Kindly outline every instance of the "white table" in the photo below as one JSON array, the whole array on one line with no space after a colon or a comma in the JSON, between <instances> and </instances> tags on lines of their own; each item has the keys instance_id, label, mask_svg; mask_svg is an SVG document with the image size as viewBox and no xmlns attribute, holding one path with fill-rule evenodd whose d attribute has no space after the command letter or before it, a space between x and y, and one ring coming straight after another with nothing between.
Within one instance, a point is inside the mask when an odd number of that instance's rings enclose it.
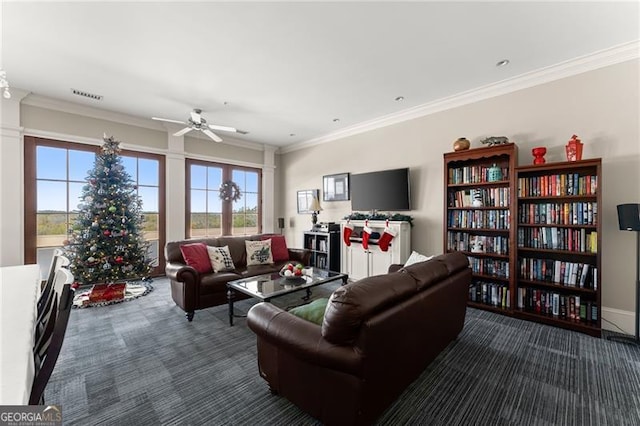
<instances>
[{"instance_id":1,"label":"white table","mask_svg":"<svg viewBox=\"0 0 640 426\"><path fill-rule=\"evenodd\" d=\"M0 405L24 405L28 403L35 371L34 366L33 351L36 317L36 305L40 290L40 270L38 265L21 265L23 266L0 267Z\"/></svg>"}]
</instances>

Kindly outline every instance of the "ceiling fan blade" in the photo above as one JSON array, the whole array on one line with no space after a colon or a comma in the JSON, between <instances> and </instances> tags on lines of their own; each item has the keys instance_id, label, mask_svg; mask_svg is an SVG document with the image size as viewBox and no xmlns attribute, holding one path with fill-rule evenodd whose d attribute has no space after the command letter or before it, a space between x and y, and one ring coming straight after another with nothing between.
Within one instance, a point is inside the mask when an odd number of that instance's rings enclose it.
<instances>
[{"instance_id":1,"label":"ceiling fan blade","mask_svg":"<svg viewBox=\"0 0 640 426\"><path fill-rule=\"evenodd\" d=\"M187 127L183 129L175 133L174 132L174 136L182 136L192 130L192 128L191 127Z\"/></svg>"},{"instance_id":2,"label":"ceiling fan blade","mask_svg":"<svg viewBox=\"0 0 640 426\"><path fill-rule=\"evenodd\" d=\"M186 124L184 121L180 121L176 120L161 118L157 117L152 117L152 120L168 122L180 124Z\"/></svg>"},{"instance_id":3,"label":"ceiling fan blade","mask_svg":"<svg viewBox=\"0 0 640 426\"><path fill-rule=\"evenodd\" d=\"M202 120L200 113L200 110L195 110L190 113L192 121L199 124L203 121Z\"/></svg>"},{"instance_id":4,"label":"ceiling fan blade","mask_svg":"<svg viewBox=\"0 0 640 426\"><path fill-rule=\"evenodd\" d=\"M233 127L223 126L209 124L208 127L214 130L224 131L233 132L237 132L237 129Z\"/></svg>"},{"instance_id":5,"label":"ceiling fan blade","mask_svg":"<svg viewBox=\"0 0 640 426\"><path fill-rule=\"evenodd\" d=\"M206 129L205 129L201 131L212 139L217 142L222 142L222 139L210 130Z\"/></svg>"}]
</instances>

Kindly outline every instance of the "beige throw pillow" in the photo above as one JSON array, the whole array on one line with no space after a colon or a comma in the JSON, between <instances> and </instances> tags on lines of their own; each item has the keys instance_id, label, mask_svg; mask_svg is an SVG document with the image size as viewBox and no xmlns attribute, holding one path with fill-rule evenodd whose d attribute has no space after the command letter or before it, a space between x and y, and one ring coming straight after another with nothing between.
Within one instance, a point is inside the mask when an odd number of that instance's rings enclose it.
<instances>
[{"instance_id":1,"label":"beige throw pillow","mask_svg":"<svg viewBox=\"0 0 640 426\"><path fill-rule=\"evenodd\" d=\"M413 250L411 254L405 263L404 266L405 267L415 263L426 261L427 261L433 258L435 256L427 256L420 254Z\"/></svg>"},{"instance_id":2,"label":"beige throw pillow","mask_svg":"<svg viewBox=\"0 0 640 426\"><path fill-rule=\"evenodd\" d=\"M245 241L247 258L247 266L255 265L268 264L274 264L271 248L271 241L269 238L268 240L258 241L251 241L249 240Z\"/></svg>"},{"instance_id":3,"label":"beige throw pillow","mask_svg":"<svg viewBox=\"0 0 640 426\"><path fill-rule=\"evenodd\" d=\"M228 246L218 247L207 246L207 250L210 261L214 272L233 271L235 268Z\"/></svg>"}]
</instances>

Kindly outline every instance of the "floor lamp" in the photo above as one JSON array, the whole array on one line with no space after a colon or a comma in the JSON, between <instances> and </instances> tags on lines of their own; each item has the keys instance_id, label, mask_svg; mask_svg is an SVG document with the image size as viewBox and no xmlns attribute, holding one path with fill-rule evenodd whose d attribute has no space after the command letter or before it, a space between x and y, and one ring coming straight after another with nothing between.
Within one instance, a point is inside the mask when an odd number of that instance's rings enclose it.
<instances>
[{"instance_id":1,"label":"floor lamp","mask_svg":"<svg viewBox=\"0 0 640 426\"><path fill-rule=\"evenodd\" d=\"M636 301L635 324L635 337L621 336L610 336L608 340L613 340L640 345L640 258L640 204L622 204L617 206L619 225L619 230L631 231L635 231L637 240L636 255L636 287L635 291Z\"/></svg>"}]
</instances>

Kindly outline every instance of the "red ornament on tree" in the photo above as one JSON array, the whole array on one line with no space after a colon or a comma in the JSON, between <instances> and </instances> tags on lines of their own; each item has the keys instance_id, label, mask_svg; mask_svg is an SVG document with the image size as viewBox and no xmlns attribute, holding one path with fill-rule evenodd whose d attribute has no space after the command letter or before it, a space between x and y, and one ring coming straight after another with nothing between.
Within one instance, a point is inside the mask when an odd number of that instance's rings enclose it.
<instances>
[{"instance_id":1,"label":"red ornament on tree","mask_svg":"<svg viewBox=\"0 0 640 426\"><path fill-rule=\"evenodd\" d=\"M106 230L102 233L106 236L108 236L112 233L108 230Z\"/></svg>"},{"instance_id":2,"label":"red ornament on tree","mask_svg":"<svg viewBox=\"0 0 640 426\"><path fill-rule=\"evenodd\" d=\"M118 256L115 258L115 262L117 263L121 263L123 262L123 258L122 256Z\"/></svg>"}]
</instances>

